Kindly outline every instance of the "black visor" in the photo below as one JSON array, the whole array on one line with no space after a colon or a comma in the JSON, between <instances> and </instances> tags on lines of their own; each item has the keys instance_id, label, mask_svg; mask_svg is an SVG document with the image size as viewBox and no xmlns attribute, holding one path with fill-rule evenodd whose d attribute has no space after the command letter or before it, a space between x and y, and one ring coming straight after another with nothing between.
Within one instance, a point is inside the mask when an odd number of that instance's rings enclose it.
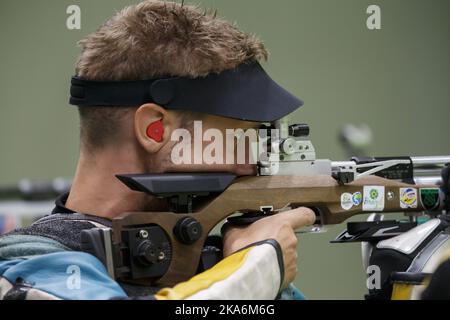
<instances>
[{"instance_id":1,"label":"black visor","mask_svg":"<svg viewBox=\"0 0 450 320\"><path fill-rule=\"evenodd\" d=\"M249 121L270 122L281 118L291 113L301 106L303 102L285 90L270 78L258 62L242 64L234 69L200 78L192 78L178 77L133 81L95 81L87 80L77 77L72 77L70 104L78 106L139 106L146 103L154 103L168 109L186 110Z\"/></svg>"}]
</instances>

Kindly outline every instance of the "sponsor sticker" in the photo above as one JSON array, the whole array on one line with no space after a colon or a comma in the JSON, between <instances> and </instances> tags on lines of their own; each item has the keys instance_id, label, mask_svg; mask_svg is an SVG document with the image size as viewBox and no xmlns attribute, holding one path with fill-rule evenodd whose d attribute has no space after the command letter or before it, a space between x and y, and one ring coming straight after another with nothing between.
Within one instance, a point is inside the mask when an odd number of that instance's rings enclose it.
<instances>
[{"instance_id":1,"label":"sponsor sticker","mask_svg":"<svg viewBox=\"0 0 450 320\"><path fill-rule=\"evenodd\" d=\"M341 207L345 210L349 210L354 206L359 206L362 202L363 198L362 193L358 191L359 192L351 193L345 193L341 194Z\"/></svg>"},{"instance_id":2,"label":"sponsor sticker","mask_svg":"<svg viewBox=\"0 0 450 320\"><path fill-rule=\"evenodd\" d=\"M439 207L439 189L437 188L421 188L420 191L420 200L424 209L428 211L431 211Z\"/></svg>"},{"instance_id":3,"label":"sponsor sticker","mask_svg":"<svg viewBox=\"0 0 450 320\"><path fill-rule=\"evenodd\" d=\"M400 207L404 209L409 208L417 208L418 203L417 194L417 189L415 188L400 188Z\"/></svg>"},{"instance_id":4,"label":"sponsor sticker","mask_svg":"<svg viewBox=\"0 0 450 320\"><path fill-rule=\"evenodd\" d=\"M384 210L385 200L385 187L383 186L364 186L363 193L363 211L382 211Z\"/></svg>"},{"instance_id":5,"label":"sponsor sticker","mask_svg":"<svg viewBox=\"0 0 450 320\"><path fill-rule=\"evenodd\" d=\"M361 192L355 192L352 197L352 201L354 205L354 206L358 206L362 203L363 197Z\"/></svg>"},{"instance_id":6,"label":"sponsor sticker","mask_svg":"<svg viewBox=\"0 0 450 320\"><path fill-rule=\"evenodd\" d=\"M341 194L341 207L345 210L350 210L353 206L352 194L350 193L345 193Z\"/></svg>"}]
</instances>

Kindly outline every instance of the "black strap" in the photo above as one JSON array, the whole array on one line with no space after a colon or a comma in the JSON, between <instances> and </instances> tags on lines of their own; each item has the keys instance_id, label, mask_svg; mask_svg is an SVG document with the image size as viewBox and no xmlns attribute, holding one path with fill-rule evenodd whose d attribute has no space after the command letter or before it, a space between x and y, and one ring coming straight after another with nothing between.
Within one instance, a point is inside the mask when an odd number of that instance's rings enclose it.
<instances>
[{"instance_id":1,"label":"black strap","mask_svg":"<svg viewBox=\"0 0 450 320\"><path fill-rule=\"evenodd\" d=\"M155 102L160 103L163 99L158 99L158 95L164 95L165 92L160 92L156 90L156 86L151 86L158 81L163 81L163 79L158 79L135 81L123 81L119 82L109 81L89 81L76 76L72 77L70 93L70 104L75 105L89 105L106 106L110 105L127 106L134 106L142 104L146 102ZM164 90L163 86L158 85L158 89L163 91ZM152 97L152 93L155 95L156 99Z\"/></svg>"}]
</instances>

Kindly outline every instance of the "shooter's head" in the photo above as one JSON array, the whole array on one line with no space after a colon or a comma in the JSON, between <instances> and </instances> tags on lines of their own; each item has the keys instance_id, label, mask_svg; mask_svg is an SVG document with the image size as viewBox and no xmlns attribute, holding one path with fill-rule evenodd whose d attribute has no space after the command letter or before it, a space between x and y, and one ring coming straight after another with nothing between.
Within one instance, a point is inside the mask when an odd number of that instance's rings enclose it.
<instances>
[{"instance_id":1,"label":"shooter's head","mask_svg":"<svg viewBox=\"0 0 450 320\"><path fill-rule=\"evenodd\" d=\"M258 128L259 122L274 120L298 108L302 103L274 83L259 65L258 60L267 59L268 54L261 41L254 36L240 31L233 25L193 6L163 1L145 1L123 9L92 34L80 42L82 49L76 68L77 77L72 80L71 103L79 107L81 134L81 152L84 158L94 159L103 153L110 154L128 152L139 170L149 172L182 171L233 171L239 174L250 174L255 171L252 166L226 164L231 151L226 146L226 129L241 129ZM171 141L174 135L178 137L176 130L184 139L183 132L191 134L192 148L189 155L186 149L180 155L190 159L191 164L175 164L172 158L174 146L181 140ZM221 132L224 138L222 142L222 154L211 153L220 163L207 163L203 157L205 149L217 138L214 133ZM202 121L201 137L195 136L194 132L196 121ZM194 138L200 139L200 144L195 148ZM208 135L204 136L208 129L216 129ZM245 161L248 165L249 154L245 154Z\"/></svg>"}]
</instances>

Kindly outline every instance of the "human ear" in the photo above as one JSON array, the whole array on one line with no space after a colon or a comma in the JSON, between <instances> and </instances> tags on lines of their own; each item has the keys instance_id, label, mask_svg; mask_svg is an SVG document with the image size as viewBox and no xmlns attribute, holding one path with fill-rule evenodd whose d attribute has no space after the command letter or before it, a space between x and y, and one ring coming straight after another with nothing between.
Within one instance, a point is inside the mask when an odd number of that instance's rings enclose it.
<instances>
[{"instance_id":1,"label":"human ear","mask_svg":"<svg viewBox=\"0 0 450 320\"><path fill-rule=\"evenodd\" d=\"M138 108L135 114L135 124L134 126L136 138L144 149L149 153L156 153L167 143L170 137L172 123L167 111L163 108L155 104L144 104Z\"/></svg>"}]
</instances>

